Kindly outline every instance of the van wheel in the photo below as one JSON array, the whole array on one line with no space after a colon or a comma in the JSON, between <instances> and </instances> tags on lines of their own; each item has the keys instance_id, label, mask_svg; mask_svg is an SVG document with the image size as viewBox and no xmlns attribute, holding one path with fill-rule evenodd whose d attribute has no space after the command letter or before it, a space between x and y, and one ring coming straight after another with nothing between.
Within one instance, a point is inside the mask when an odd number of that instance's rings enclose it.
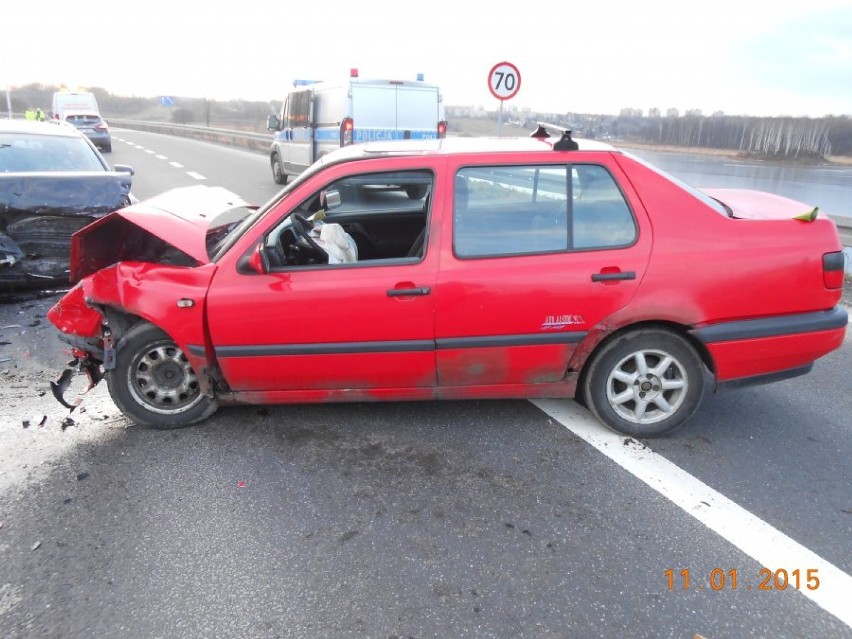
<instances>
[{"instance_id":1,"label":"van wheel","mask_svg":"<svg viewBox=\"0 0 852 639\"><path fill-rule=\"evenodd\" d=\"M624 333L605 345L594 357L587 372L583 390L588 408L607 427L619 433L636 437L653 437L668 433L682 426L695 412L703 399L707 376L704 364L697 352L687 341L675 333L658 329L643 329Z\"/></svg>"},{"instance_id":2,"label":"van wheel","mask_svg":"<svg viewBox=\"0 0 852 639\"><path fill-rule=\"evenodd\" d=\"M115 369L106 372L108 387L111 397L123 414L140 425L163 429L179 428L205 419L214 413L218 406L215 398L206 396L201 392L197 377L184 353L164 331L147 322L140 322L132 327L119 342Z\"/></svg>"},{"instance_id":3,"label":"van wheel","mask_svg":"<svg viewBox=\"0 0 852 639\"><path fill-rule=\"evenodd\" d=\"M286 173L283 170L279 155L277 153L273 153L271 157L271 164L273 179L276 184L282 185L286 184L288 177Z\"/></svg>"}]
</instances>

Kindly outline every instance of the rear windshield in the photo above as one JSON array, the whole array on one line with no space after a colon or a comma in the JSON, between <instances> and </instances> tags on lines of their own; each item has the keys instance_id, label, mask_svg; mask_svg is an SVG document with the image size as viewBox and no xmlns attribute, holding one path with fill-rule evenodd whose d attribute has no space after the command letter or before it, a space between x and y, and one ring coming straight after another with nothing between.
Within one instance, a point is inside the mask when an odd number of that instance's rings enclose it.
<instances>
[{"instance_id":1,"label":"rear windshield","mask_svg":"<svg viewBox=\"0 0 852 639\"><path fill-rule=\"evenodd\" d=\"M623 152L624 155L639 163L672 182L722 215L726 217L732 217L732 213L729 207L679 179L667 173L654 165L631 153L627 152Z\"/></svg>"},{"instance_id":2,"label":"rear windshield","mask_svg":"<svg viewBox=\"0 0 852 639\"><path fill-rule=\"evenodd\" d=\"M82 137L72 137L28 134L24 133L0 133L0 173L80 171L105 171L106 168L97 154Z\"/></svg>"},{"instance_id":3,"label":"rear windshield","mask_svg":"<svg viewBox=\"0 0 852 639\"><path fill-rule=\"evenodd\" d=\"M66 117L66 121L76 126L85 125L93 125L97 124L101 122L100 116L96 115L70 115Z\"/></svg>"}]
</instances>

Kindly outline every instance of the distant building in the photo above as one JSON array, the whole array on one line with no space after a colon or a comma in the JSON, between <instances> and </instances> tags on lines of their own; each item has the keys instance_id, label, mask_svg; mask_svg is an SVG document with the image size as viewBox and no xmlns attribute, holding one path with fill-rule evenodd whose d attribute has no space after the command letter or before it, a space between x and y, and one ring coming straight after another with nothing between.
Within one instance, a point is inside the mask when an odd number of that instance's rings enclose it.
<instances>
[{"instance_id":1,"label":"distant building","mask_svg":"<svg viewBox=\"0 0 852 639\"><path fill-rule=\"evenodd\" d=\"M622 108L620 112L620 117L642 117L643 113L643 109L627 108Z\"/></svg>"}]
</instances>

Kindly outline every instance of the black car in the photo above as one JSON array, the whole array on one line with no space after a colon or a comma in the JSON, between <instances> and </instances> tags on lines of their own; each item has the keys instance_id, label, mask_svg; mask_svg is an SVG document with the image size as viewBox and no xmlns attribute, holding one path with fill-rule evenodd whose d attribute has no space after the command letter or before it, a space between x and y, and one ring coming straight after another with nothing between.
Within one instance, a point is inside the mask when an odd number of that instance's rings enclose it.
<instances>
[{"instance_id":1,"label":"black car","mask_svg":"<svg viewBox=\"0 0 852 639\"><path fill-rule=\"evenodd\" d=\"M73 127L53 123L9 120L0 120L0 291L18 288L39 288L68 282L70 235L87 224L134 201L131 191L133 169L119 164L112 170L90 140Z\"/></svg>"}]
</instances>

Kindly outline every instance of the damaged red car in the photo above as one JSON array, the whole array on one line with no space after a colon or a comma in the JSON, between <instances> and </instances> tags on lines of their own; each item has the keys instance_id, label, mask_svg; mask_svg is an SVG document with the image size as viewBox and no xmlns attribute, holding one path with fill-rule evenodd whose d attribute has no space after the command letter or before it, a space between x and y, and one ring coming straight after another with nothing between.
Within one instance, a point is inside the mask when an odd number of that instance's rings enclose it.
<instances>
[{"instance_id":1,"label":"damaged red car","mask_svg":"<svg viewBox=\"0 0 852 639\"><path fill-rule=\"evenodd\" d=\"M134 422L159 428L179 427L205 419L223 404L491 398L579 397L606 427L637 437L657 436L685 424L710 389L779 380L806 373L817 359L842 345L848 316L839 304L844 273L842 249L834 223L812 206L765 193L735 190L696 191L635 157L603 143L572 140L567 130L551 138L542 128L532 138L406 141L350 146L325 156L261 208L251 208L230 192L204 186L174 191L116 212L74 233L71 252L74 287L48 314L75 355L73 370L106 379L114 402ZM54 389L61 399L65 382Z\"/></svg>"}]
</instances>

